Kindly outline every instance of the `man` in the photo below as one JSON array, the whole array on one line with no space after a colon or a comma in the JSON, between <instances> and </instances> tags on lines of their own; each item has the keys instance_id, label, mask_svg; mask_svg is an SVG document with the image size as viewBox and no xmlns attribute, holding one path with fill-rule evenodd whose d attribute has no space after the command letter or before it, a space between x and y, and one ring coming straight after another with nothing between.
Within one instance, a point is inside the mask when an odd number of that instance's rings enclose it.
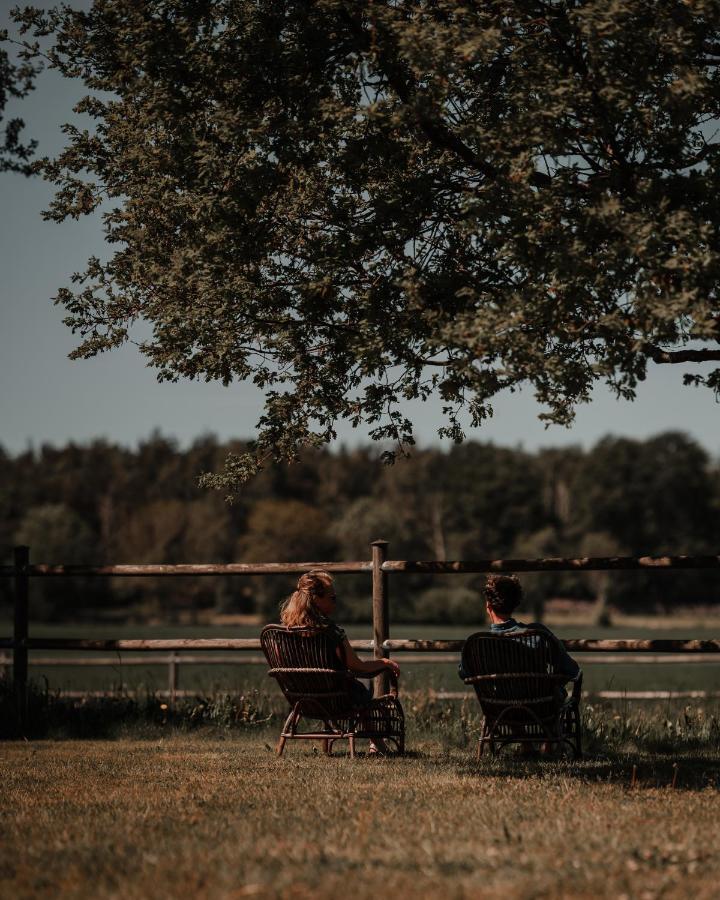
<instances>
[{"instance_id":1,"label":"man","mask_svg":"<svg viewBox=\"0 0 720 900\"><path fill-rule=\"evenodd\" d=\"M539 623L526 624L516 620L512 615L515 610L521 603L523 595L519 580L514 576L492 574L487 577L484 590L486 609L490 623L490 632L495 635L511 636L524 634L528 632L542 632L556 647L556 671L570 680L576 677L580 670L577 662L570 657L561 641L546 627ZM559 699L562 703L568 697L563 685L556 685L555 690ZM524 742L522 749L523 754L533 755L536 751L534 744ZM534 635L525 642L526 646L539 646L540 638ZM552 748L550 742L543 742L540 747L542 752L549 753ZM460 677L464 679L469 675L460 664L458 669ZM512 723L509 727L514 730Z\"/></svg>"},{"instance_id":2,"label":"man","mask_svg":"<svg viewBox=\"0 0 720 900\"><path fill-rule=\"evenodd\" d=\"M513 619L512 614L522 602L523 595L520 583L516 576L490 574L487 578L484 589L486 609L490 623L490 633L501 635L523 633L529 630L542 632L550 637L556 645L558 654L558 671L572 679L580 672L577 662L569 656L562 642L545 626L539 623L526 624Z\"/></svg>"}]
</instances>

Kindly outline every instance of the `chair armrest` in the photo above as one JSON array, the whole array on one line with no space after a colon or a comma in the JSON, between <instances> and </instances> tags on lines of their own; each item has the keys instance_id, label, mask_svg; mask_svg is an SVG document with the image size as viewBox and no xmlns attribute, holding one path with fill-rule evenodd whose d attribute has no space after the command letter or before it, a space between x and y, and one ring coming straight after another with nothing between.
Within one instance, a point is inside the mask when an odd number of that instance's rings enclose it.
<instances>
[{"instance_id":1,"label":"chair armrest","mask_svg":"<svg viewBox=\"0 0 720 900\"><path fill-rule=\"evenodd\" d=\"M581 668L574 678L569 679L568 683L572 683L572 691L570 700L575 703L579 703L582 695L582 689L583 673Z\"/></svg>"},{"instance_id":2,"label":"chair armrest","mask_svg":"<svg viewBox=\"0 0 720 900\"><path fill-rule=\"evenodd\" d=\"M394 698L398 698L398 686L399 678L388 666L380 666L376 672L369 673L371 672L362 673L362 677L374 678L380 675L387 675L390 684L388 694L383 696L391 696ZM358 677L358 674L350 673L354 677Z\"/></svg>"},{"instance_id":3,"label":"chair armrest","mask_svg":"<svg viewBox=\"0 0 720 900\"><path fill-rule=\"evenodd\" d=\"M391 669L389 675L390 686L389 691L390 696L396 698L398 697L399 681L399 676L395 674Z\"/></svg>"}]
</instances>

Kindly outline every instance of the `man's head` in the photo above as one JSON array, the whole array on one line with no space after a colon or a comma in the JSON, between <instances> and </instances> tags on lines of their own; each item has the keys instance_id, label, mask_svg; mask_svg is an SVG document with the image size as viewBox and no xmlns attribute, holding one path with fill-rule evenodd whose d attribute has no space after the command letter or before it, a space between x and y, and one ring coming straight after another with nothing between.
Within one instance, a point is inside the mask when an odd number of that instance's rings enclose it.
<instances>
[{"instance_id":1,"label":"man's head","mask_svg":"<svg viewBox=\"0 0 720 900\"><path fill-rule=\"evenodd\" d=\"M487 578L484 589L484 594L488 613L503 620L509 618L522 601L522 588L516 576L512 575L502 575L490 574Z\"/></svg>"}]
</instances>

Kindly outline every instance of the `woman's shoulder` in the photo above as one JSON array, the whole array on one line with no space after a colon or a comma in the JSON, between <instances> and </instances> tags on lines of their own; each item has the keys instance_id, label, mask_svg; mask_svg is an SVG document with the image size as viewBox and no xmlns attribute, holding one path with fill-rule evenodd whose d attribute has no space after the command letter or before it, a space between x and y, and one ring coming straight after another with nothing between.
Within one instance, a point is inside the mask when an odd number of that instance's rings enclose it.
<instances>
[{"instance_id":1,"label":"woman's shoulder","mask_svg":"<svg viewBox=\"0 0 720 900\"><path fill-rule=\"evenodd\" d=\"M338 643L343 643L346 639L346 633L344 629L332 620L326 617L322 617L319 623L320 627L322 627L330 637Z\"/></svg>"}]
</instances>

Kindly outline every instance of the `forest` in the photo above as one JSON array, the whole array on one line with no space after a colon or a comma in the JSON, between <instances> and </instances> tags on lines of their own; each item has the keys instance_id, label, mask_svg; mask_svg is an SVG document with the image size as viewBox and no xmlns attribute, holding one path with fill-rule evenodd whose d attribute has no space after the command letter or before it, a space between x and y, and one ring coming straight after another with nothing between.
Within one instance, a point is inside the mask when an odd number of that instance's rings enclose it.
<instances>
[{"instance_id":1,"label":"forest","mask_svg":"<svg viewBox=\"0 0 720 900\"><path fill-rule=\"evenodd\" d=\"M131 449L102 440L59 447L46 445L13 455L0 448L0 544L9 563L13 544L29 544L33 563L155 563L369 559L369 542L380 537L389 541L391 559L467 559L580 555L717 554L717 524L720 505L720 462L684 433L667 432L642 441L608 436L587 450L575 446L531 451L472 441L445 449L415 448L412 459L382 466L377 447L309 451L297 463L267 468L249 482L231 505L222 494L198 486L199 475L218 468L229 453L243 452L243 445L203 436L186 449L157 432ZM49 621L104 620L171 621L209 615L257 615L270 620L293 582L280 578L87 579L37 579L32 585L32 618ZM596 603L599 616L611 609L651 612L719 602L720 588L715 572L604 573L527 575L523 578L533 612L540 617L546 599L564 597ZM481 576L409 576L392 580L393 619L418 622L479 621ZM344 621L369 618L368 578L344 575L338 587ZM11 584L3 583L2 603L9 613Z\"/></svg>"}]
</instances>

